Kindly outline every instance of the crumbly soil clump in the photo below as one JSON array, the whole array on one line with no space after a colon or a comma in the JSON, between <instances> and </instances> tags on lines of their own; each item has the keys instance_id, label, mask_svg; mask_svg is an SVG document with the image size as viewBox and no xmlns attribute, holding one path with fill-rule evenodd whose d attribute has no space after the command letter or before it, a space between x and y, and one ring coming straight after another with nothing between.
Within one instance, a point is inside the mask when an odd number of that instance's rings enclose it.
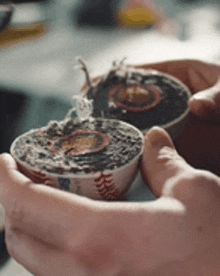
<instances>
[{"instance_id":1,"label":"crumbly soil clump","mask_svg":"<svg viewBox=\"0 0 220 276\"><path fill-rule=\"evenodd\" d=\"M106 120L100 119L80 121L77 119L69 118L63 121L51 121L46 127L31 131L19 137L15 142L13 149L13 154L17 160L20 160L37 171L62 174L70 173L79 174L88 174L100 171L117 169L129 162L141 153L143 145L143 139L137 130L122 122L114 120L104 119ZM87 154L76 156L67 156L62 151L57 154L51 153L51 144L59 138L64 138L70 135L77 130L88 130L90 129L101 132L109 136L110 142L108 146L100 152L91 154Z\"/></svg>"}]
</instances>

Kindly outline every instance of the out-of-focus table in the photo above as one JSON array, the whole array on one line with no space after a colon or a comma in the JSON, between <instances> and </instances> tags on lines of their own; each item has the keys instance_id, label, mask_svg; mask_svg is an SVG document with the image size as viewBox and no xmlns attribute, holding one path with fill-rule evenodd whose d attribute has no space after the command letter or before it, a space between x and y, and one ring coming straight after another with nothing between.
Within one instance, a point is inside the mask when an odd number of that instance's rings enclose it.
<instances>
[{"instance_id":1,"label":"out-of-focus table","mask_svg":"<svg viewBox=\"0 0 220 276\"><path fill-rule=\"evenodd\" d=\"M76 56L83 56L92 75L97 75L109 68L113 60L120 60L126 56L128 64L141 64L176 59L187 59L192 58L216 63L220 63L220 14L218 6L212 5L190 5L183 9L176 19L179 30L175 36L164 35L158 32L156 28L137 30L132 30L120 28L108 29L77 28L76 26L70 26L65 29L57 28L37 40L30 40L18 47L4 48L0 54L0 81L1 85L13 90L19 89L29 96L29 100L22 117L18 120L15 135L36 127L42 126L52 119L62 119L71 105L71 98L74 94L78 94L85 78L83 73L74 69ZM153 196L142 182L139 175L126 197L131 201L143 201L152 200ZM11 258L0 270L0 276L26 276L31 275Z\"/></svg>"}]
</instances>

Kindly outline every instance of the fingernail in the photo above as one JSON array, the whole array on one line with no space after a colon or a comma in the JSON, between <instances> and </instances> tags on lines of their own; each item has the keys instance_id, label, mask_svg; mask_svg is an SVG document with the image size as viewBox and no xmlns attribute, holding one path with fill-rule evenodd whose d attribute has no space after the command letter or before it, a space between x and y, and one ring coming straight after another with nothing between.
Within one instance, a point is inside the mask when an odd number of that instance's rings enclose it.
<instances>
[{"instance_id":1,"label":"fingernail","mask_svg":"<svg viewBox=\"0 0 220 276\"><path fill-rule=\"evenodd\" d=\"M201 92L199 93L197 93L192 96L190 100L195 100L204 101L204 94L203 96Z\"/></svg>"},{"instance_id":2,"label":"fingernail","mask_svg":"<svg viewBox=\"0 0 220 276\"><path fill-rule=\"evenodd\" d=\"M205 104L209 104L209 105L214 103L214 91L216 90L212 89L209 89L202 91L195 94L191 97L190 101L196 101L201 102Z\"/></svg>"},{"instance_id":3,"label":"fingernail","mask_svg":"<svg viewBox=\"0 0 220 276\"><path fill-rule=\"evenodd\" d=\"M205 97L205 96L201 94L203 93L199 93L192 96L189 103L190 109L193 113L199 116L206 116L209 110L211 110L213 106L213 103L211 99Z\"/></svg>"},{"instance_id":4,"label":"fingernail","mask_svg":"<svg viewBox=\"0 0 220 276\"><path fill-rule=\"evenodd\" d=\"M171 147L173 148L174 146L172 140L167 132L163 129L159 127L155 126L151 128L147 134L146 138L148 145L161 148L165 146Z\"/></svg>"}]
</instances>

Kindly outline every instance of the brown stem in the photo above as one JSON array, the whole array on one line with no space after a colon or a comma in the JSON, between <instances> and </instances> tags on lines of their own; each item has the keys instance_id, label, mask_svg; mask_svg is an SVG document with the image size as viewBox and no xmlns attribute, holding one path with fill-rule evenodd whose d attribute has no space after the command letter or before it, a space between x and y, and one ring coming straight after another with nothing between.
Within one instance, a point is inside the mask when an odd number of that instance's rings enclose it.
<instances>
[{"instance_id":1,"label":"brown stem","mask_svg":"<svg viewBox=\"0 0 220 276\"><path fill-rule=\"evenodd\" d=\"M81 69L85 72L87 85L88 85L90 89L92 86L91 81L88 70L85 63L80 56L79 58L78 56L77 61L82 65Z\"/></svg>"}]
</instances>

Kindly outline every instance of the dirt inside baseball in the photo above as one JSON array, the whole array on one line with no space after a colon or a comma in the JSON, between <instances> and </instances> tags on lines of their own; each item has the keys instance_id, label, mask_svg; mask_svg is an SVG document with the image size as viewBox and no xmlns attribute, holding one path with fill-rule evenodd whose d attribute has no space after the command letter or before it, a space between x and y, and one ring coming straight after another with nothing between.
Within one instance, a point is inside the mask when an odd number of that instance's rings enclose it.
<instances>
[{"instance_id":1,"label":"dirt inside baseball","mask_svg":"<svg viewBox=\"0 0 220 276\"><path fill-rule=\"evenodd\" d=\"M52 121L46 126L40 129L32 130L16 139L13 149L13 153L16 159L31 167L32 169L43 172L63 174L68 173L84 173L88 174L93 172L116 169L127 164L142 152L143 144L143 138L140 134L140 132L128 124L116 120L102 119L92 119L81 121L77 119L69 118L63 121ZM74 132L80 130L90 130L99 132L109 137L109 144L101 150L94 153L89 153L73 156L65 154L66 147L75 147L72 140L69 144L65 141L56 153L51 150L51 145L56 141L58 141L70 136ZM89 141L89 146L94 146L93 141ZM80 143L78 148L81 148Z\"/></svg>"}]
</instances>

